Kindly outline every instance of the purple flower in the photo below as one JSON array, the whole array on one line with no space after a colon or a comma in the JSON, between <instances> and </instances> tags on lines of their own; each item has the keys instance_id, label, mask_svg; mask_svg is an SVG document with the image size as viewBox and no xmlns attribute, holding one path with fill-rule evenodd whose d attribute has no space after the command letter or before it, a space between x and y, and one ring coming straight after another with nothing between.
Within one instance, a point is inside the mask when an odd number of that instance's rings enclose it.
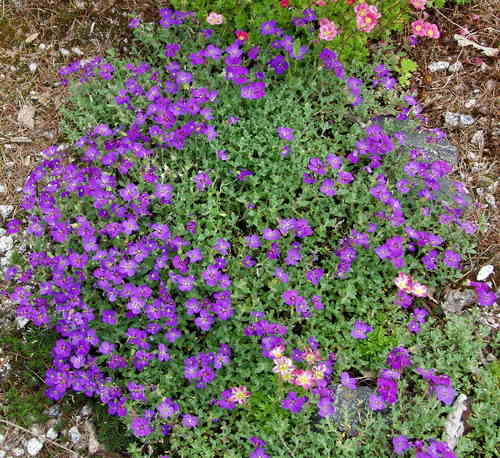
<instances>
[{"instance_id":1,"label":"purple flower","mask_svg":"<svg viewBox=\"0 0 500 458\"><path fill-rule=\"evenodd\" d=\"M280 30L278 26L276 21L273 20L262 22L260 31L261 35L273 35L277 34Z\"/></svg>"},{"instance_id":2,"label":"purple flower","mask_svg":"<svg viewBox=\"0 0 500 458\"><path fill-rule=\"evenodd\" d=\"M285 57L281 55L277 55L272 59L268 62L268 65L272 67L277 75L280 75L286 72L289 67L288 62L287 62Z\"/></svg>"},{"instance_id":3,"label":"purple flower","mask_svg":"<svg viewBox=\"0 0 500 458\"><path fill-rule=\"evenodd\" d=\"M340 382L342 386L351 390L356 390L357 388L357 383L356 379L351 377L348 373L349 372L342 372L340 375Z\"/></svg>"},{"instance_id":4,"label":"purple flower","mask_svg":"<svg viewBox=\"0 0 500 458\"><path fill-rule=\"evenodd\" d=\"M351 331L351 336L356 339L363 339L367 338L367 333L371 332L374 329L366 323L358 320L354 323L354 325Z\"/></svg>"},{"instance_id":5,"label":"purple flower","mask_svg":"<svg viewBox=\"0 0 500 458\"><path fill-rule=\"evenodd\" d=\"M408 438L403 435L399 435L401 436L397 436L392 439L393 450L395 454L400 455L410 448L410 444Z\"/></svg>"},{"instance_id":6,"label":"purple flower","mask_svg":"<svg viewBox=\"0 0 500 458\"><path fill-rule=\"evenodd\" d=\"M247 236L245 239L246 246L252 249L255 249L260 248L261 244L260 240L258 235L254 234Z\"/></svg>"},{"instance_id":7,"label":"purple flower","mask_svg":"<svg viewBox=\"0 0 500 458\"><path fill-rule=\"evenodd\" d=\"M169 398L165 398L157 407L158 412L161 417L166 419L174 415L180 410L178 404L174 402Z\"/></svg>"},{"instance_id":8,"label":"purple flower","mask_svg":"<svg viewBox=\"0 0 500 458\"><path fill-rule=\"evenodd\" d=\"M401 370L405 368L411 366L412 362L410 358L409 352L406 348L402 347L396 347L390 352L386 360L386 364L390 366L393 369L397 370Z\"/></svg>"},{"instance_id":9,"label":"purple flower","mask_svg":"<svg viewBox=\"0 0 500 458\"><path fill-rule=\"evenodd\" d=\"M381 396L375 393L372 393L369 397L368 404L371 409L375 411L383 410L386 407L384 401Z\"/></svg>"},{"instance_id":10,"label":"purple flower","mask_svg":"<svg viewBox=\"0 0 500 458\"><path fill-rule=\"evenodd\" d=\"M336 195L336 189L335 189L333 180L329 178L326 178L321 184L319 190L324 194L329 197L332 197Z\"/></svg>"},{"instance_id":11,"label":"purple flower","mask_svg":"<svg viewBox=\"0 0 500 458\"><path fill-rule=\"evenodd\" d=\"M419 322L416 320L412 320L408 323L407 328L410 332L417 334L421 331L421 327Z\"/></svg>"},{"instance_id":12,"label":"purple flower","mask_svg":"<svg viewBox=\"0 0 500 458\"><path fill-rule=\"evenodd\" d=\"M289 141L293 141L294 139L294 132L292 128L284 127L277 127L277 131L278 135L281 139Z\"/></svg>"},{"instance_id":13,"label":"purple flower","mask_svg":"<svg viewBox=\"0 0 500 458\"><path fill-rule=\"evenodd\" d=\"M273 241L277 240L281 238L281 232L277 229L274 230L269 228L265 228L263 231L263 237L264 239L269 241Z\"/></svg>"},{"instance_id":14,"label":"purple flower","mask_svg":"<svg viewBox=\"0 0 500 458\"><path fill-rule=\"evenodd\" d=\"M198 424L198 417L188 414L184 414L182 417L182 422L183 426L190 429L195 428Z\"/></svg>"},{"instance_id":15,"label":"purple flower","mask_svg":"<svg viewBox=\"0 0 500 458\"><path fill-rule=\"evenodd\" d=\"M137 437L144 437L149 435L153 432L153 428L150 423L149 419L141 417L135 417L131 422L130 426L133 434Z\"/></svg>"},{"instance_id":16,"label":"purple flower","mask_svg":"<svg viewBox=\"0 0 500 458\"><path fill-rule=\"evenodd\" d=\"M274 274L274 276L280 280L281 282L286 283L289 281L289 277L288 275L285 271L280 268L276 268Z\"/></svg>"},{"instance_id":17,"label":"purple flower","mask_svg":"<svg viewBox=\"0 0 500 458\"><path fill-rule=\"evenodd\" d=\"M461 256L457 253L452 250L449 250L449 249L444 252L443 257L443 263L450 268L459 269L461 268L460 262L461 264Z\"/></svg>"},{"instance_id":18,"label":"purple flower","mask_svg":"<svg viewBox=\"0 0 500 458\"><path fill-rule=\"evenodd\" d=\"M240 93L241 97L245 99L250 99L252 100L259 99L265 96L265 88L266 86L264 82L260 81L241 86Z\"/></svg>"},{"instance_id":19,"label":"purple flower","mask_svg":"<svg viewBox=\"0 0 500 458\"><path fill-rule=\"evenodd\" d=\"M130 20L128 24L128 28L134 29L138 27L140 25L141 21L141 19L137 17L135 17Z\"/></svg>"},{"instance_id":20,"label":"purple flower","mask_svg":"<svg viewBox=\"0 0 500 458\"><path fill-rule=\"evenodd\" d=\"M210 179L209 175L203 172L199 172L194 178L193 176L193 181L194 181L198 190L203 191L212 184L212 180Z\"/></svg>"},{"instance_id":21,"label":"purple flower","mask_svg":"<svg viewBox=\"0 0 500 458\"><path fill-rule=\"evenodd\" d=\"M293 413L299 413L303 406L308 400L307 396L302 397L298 397L296 392L293 391L289 392L284 400L282 400L281 405L284 409L288 410Z\"/></svg>"},{"instance_id":22,"label":"purple flower","mask_svg":"<svg viewBox=\"0 0 500 458\"><path fill-rule=\"evenodd\" d=\"M215 251L216 251L224 256L229 254L229 251L231 247L231 243L222 238L221 238L216 241L216 242L214 246Z\"/></svg>"}]
</instances>

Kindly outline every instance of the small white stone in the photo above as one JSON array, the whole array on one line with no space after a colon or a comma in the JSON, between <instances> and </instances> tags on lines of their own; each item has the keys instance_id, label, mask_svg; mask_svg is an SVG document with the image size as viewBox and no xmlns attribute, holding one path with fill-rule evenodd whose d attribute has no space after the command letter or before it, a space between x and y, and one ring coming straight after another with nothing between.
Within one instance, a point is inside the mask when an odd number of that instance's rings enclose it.
<instances>
[{"instance_id":1,"label":"small white stone","mask_svg":"<svg viewBox=\"0 0 500 458\"><path fill-rule=\"evenodd\" d=\"M483 266L479 271L477 275L477 281L483 281L487 279L494 271L494 269L493 265L488 265L490 264Z\"/></svg>"},{"instance_id":2,"label":"small white stone","mask_svg":"<svg viewBox=\"0 0 500 458\"><path fill-rule=\"evenodd\" d=\"M38 47L39 47L39 49L43 50L47 49L47 47L44 43L40 43Z\"/></svg>"},{"instance_id":3,"label":"small white stone","mask_svg":"<svg viewBox=\"0 0 500 458\"><path fill-rule=\"evenodd\" d=\"M471 139L471 143L479 146L484 145L484 133L482 130L478 130L480 131L475 132L472 137Z\"/></svg>"},{"instance_id":4,"label":"small white stone","mask_svg":"<svg viewBox=\"0 0 500 458\"><path fill-rule=\"evenodd\" d=\"M449 68L450 64L449 62L445 61L437 61L430 64L429 64L428 68L430 72L444 71L445 70Z\"/></svg>"},{"instance_id":5,"label":"small white stone","mask_svg":"<svg viewBox=\"0 0 500 458\"><path fill-rule=\"evenodd\" d=\"M90 405L89 404L85 404L81 409L80 411L80 415L84 417L90 416L92 413L92 409Z\"/></svg>"},{"instance_id":6,"label":"small white stone","mask_svg":"<svg viewBox=\"0 0 500 458\"><path fill-rule=\"evenodd\" d=\"M71 47L71 51L75 54L79 56L83 55L83 53L81 49L77 47L73 47L72 49Z\"/></svg>"},{"instance_id":7,"label":"small white stone","mask_svg":"<svg viewBox=\"0 0 500 458\"><path fill-rule=\"evenodd\" d=\"M59 52L64 56L68 56L70 53L70 51L65 48L60 48Z\"/></svg>"},{"instance_id":8,"label":"small white stone","mask_svg":"<svg viewBox=\"0 0 500 458\"><path fill-rule=\"evenodd\" d=\"M5 436L2 434L0 434L0 444L2 444L5 439Z\"/></svg>"},{"instance_id":9,"label":"small white stone","mask_svg":"<svg viewBox=\"0 0 500 458\"><path fill-rule=\"evenodd\" d=\"M0 215L4 218L8 218L9 216L12 212L14 208L14 206L12 205L0 205Z\"/></svg>"},{"instance_id":10,"label":"small white stone","mask_svg":"<svg viewBox=\"0 0 500 458\"><path fill-rule=\"evenodd\" d=\"M465 102L464 106L468 109L472 108L476 103L478 101L474 98L472 98Z\"/></svg>"},{"instance_id":11,"label":"small white stone","mask_svg":"<svg viewBox=\"0 0 500 458\"><path fill-rule=\"evenodd\" d=\"M24 455L24 449L20 447L14 448L11 452L14 456L19 457Z\"/></svg>"},{"instance_id":12,"label":"small white stone","mask_svg":"<svg viewBox=\"0 0 500 458\"><path fill-rule=\"evenodd\" d=\"M58 436L58 432L53 428L51 427L45 434L47 438L51 440L55 440Z\"/></svg>"},{"instance_id":13,"label":"small white stone","mask_svg":"<svg viewBox=\"0 0 500 458\"><path fill-rule=\"evenodd\" d=\"M451 72L457 72L461 70L462 70L463 66L464 65L460 62L456 62L450 65L449 64L448 71Z\"/></svg>"},{"instance_id":14,"label":"small white stone","mask_svg":"<svg viewBox=\"0 0 500 458\"><path fill-rule=\"evenodd\" d=\"M6 187L2 184L0 184L0 193L5 193L6 191Z\"/></svg>"},{"instance_id":15,"label":"small white stone","mask_svg":"<svg viewBox=\"0 0 500 458\"><path fill-rule=\"evenodd\" d=\"M469 126L473 124L474 124L475 120L472 116L468 115L461 114L460 117L460 124L463 126Z\"/></svg>"},{"instance_id":16,"label":"small white stone","mask_svg":"<svg viewBox=\"0 0 500 458\"><path fill-rule=\"evenodd\" d=\"M16 317L15 322L16 322L16 326L18 330L24 328L29 321L27 318L21 317Z\"/></svg>"},{"instance_id":17,"label":"small white stone","mask_svg":"<svg viewBox=\"0 0 500 458\"><path fill-rule=\"evenodd\" d=\"M33 73L37 70L37 64L33 62L28 65L29 70Z\"/></svg>"},{"instance_id":18,"label":"small white stone","mask_svg":"<svg viewBox=\"0 0 500 458\"><path fill-rule=\"evenodd\" d=\"M34 456L35 456L40 452L43 447L43 442L42 442L37 438L31 438L26 444L27 451L29 455Z\"/></svg>"},{"instance_id":19,"label":"small white stone","mask_svg":"<svg viewBox=\"0 0 500 458\"><path fill-rule=\"evenodd\" d=\"M81 435L77 427L75 426L73 426L73 427L69 429L68 434L71 441L71 442L75 443L81 440Z\"/></svg>"},{"instance_id":20,"label":"small white stone","mask_svg":"<svg viewBox=\"0 0 500 458\"><path fill-rule=\"evenodd\" d=\"M458 113L448 112L448 111L444 113L445 122L448 126L453 127L457 127L459 124L460 120L460 116Z\"/></svg>"},{"instance_id":21,"label":"small white stone","mask_svg":"<svg viewBox=\"0 0 500 458\"><path fill-rule=\"evenodd\" d=\"M9 236L4 236L0 238L0 253L4 253L12 249L14 245L13 237Z\"/></svg>"},{"instance_id":22,"label":"small white stone","mask_svg":"<svg viewBox=\"0 0 500 458\"><path fill-rule=\"evenodd\" d=\"M0 458L5 458L6 456L6 452L2 450L0 450Z\"/></svg>"}]
</instances>

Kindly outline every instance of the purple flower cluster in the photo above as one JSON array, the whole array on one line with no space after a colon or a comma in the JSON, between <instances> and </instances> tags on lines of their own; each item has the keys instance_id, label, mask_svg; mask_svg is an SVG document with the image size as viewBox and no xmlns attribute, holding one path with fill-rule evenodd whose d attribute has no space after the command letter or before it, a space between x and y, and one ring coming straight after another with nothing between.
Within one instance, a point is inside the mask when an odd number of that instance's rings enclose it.
<instances>
[{"instance_id":1,"label":"purple flower cluster","mask_svg":"<svg viewBox=\"0 0 500 458\"><path fill-rule=\"evenodd\" d=\"M307 396L299 397L295 391L290 391L285 398L281 402L282 408L296 414L300 412L304 404L308 402L309 398Z\"/></svg>"},{"instance_id":2,"label":"purple flower cluster","mask_svg":"<svg viewBox=\"0 0 500 458\"><path fill-rule=\"evenodd\" d=\"M190 357L184 360L184 377L190 381L196 382L196 387L201 389L206 387L208 383L212 382L215 378L216 372L226 365L230 363L231 359L231 348L226 344L221 344L218 352L199 353L195 356Z\"/></svg>"},{"instance_id":3,"label":"purple flower cluster","mask_svg":"<svg viewBox=\"0 0 500 458\"><path fill-rule=\"evenodd\" d=\"M259 438L255 436L253 436L249 438L249 442L255 447L253 451L250 453L249 458L269 458L269 454L268 456L265 451L266 442Z\"/></svg>"},{"instance_id":4,"label":"purple flower cluster","mask_svg":"<svg viewBox=\"0 0 500 458\"><path fill-rule=\"evenodd\" d=\"M482 306L492 306L496 301L497 297L495 292L491 290L486 282L475 282L471 281L470 284L474 289L475 291L478 304Z\"/></svg>"},{"instance_id":5,"label":"purple flower cluster","mask_svg":"<svg viewBox=\"0 0 500 458\"><path fill-rule=\"evenodd\" d=\"M393 438L392 439L393 450L396 455L401 455L412 448L415 449L415 458L457 458L446 442L442 442L433 440L430 440L427 446L423 440L410 441L404 434Z\"/></svg>"},{"instance_id":6,"label":"purple flower cluster","mask_svg":"<svg viewBox=\"0 0 500 458\"><path fill-rule=\"evenodd\" d=\"M451 378L447 375L436 375L434 369L429 369L429 370L418 368L414 370L427 381L429 385L429 394L435 394L437 399L447 405L451 405L456 397L456 392L452 384Z\"/></svg>"}]
</instances>

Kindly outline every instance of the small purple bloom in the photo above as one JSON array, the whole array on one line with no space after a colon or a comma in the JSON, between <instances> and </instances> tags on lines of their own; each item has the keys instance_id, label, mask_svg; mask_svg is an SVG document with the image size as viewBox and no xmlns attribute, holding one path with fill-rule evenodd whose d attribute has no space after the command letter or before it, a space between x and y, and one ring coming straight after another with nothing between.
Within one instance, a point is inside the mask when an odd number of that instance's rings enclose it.
<instances>
[{"instance_id":1,"label":"small purple bloom","mask_svg":"<svg viewBox=\"0 0 500 458\"><path fill-rule=\"evenodd\" d=\"M371 332L374 329L366 323L358 320L354 323L354 325L351 331L351 336L356 339L363 339L367 338L367 333Z\"/></svg>"}]
</instances>

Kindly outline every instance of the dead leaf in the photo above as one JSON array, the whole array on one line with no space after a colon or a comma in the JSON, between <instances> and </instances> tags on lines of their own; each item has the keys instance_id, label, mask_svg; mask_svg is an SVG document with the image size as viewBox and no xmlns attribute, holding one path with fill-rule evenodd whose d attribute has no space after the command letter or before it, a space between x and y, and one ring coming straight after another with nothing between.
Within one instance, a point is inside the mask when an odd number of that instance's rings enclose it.
<instances>
[{"instance_id":1,"label":"dead leaf","mask_svg":"<svg viewBox=\"0 0 500 458\"><path fill-rule=\"evenodd\" d=\"M34 41L39 35L39 32L36 32L30 35L26 38L25 43L29 44L30 43Z\"/></svg>"},{"instance_id":2,"label":"dead leaf","mask_svg":"<svg viewBox=\"0 0 500 458\"><path fill-rule=\"evenodd\" d=\"M22 106L21 110L19 111L17 119L18 121L21 125L30 129L34 129L34 118L35 110L34 106L30 104L25 104L27 105Z\"/></svg>"},{"instance_id":3,"label":"dead leaf","mask_svg":"<svg viewBox=\"0 0 500 458\"><path fill-rule=\"evenodd\" d=\"M459 34L454 34L454 38L457 42L458 46L464 47L465 46L471 46L482 51L484 55L491 57L495 57L499 53L499 49L497 48L486 47L478 44L475 42L466 38Z\"/></svg>"}]
</instances>

